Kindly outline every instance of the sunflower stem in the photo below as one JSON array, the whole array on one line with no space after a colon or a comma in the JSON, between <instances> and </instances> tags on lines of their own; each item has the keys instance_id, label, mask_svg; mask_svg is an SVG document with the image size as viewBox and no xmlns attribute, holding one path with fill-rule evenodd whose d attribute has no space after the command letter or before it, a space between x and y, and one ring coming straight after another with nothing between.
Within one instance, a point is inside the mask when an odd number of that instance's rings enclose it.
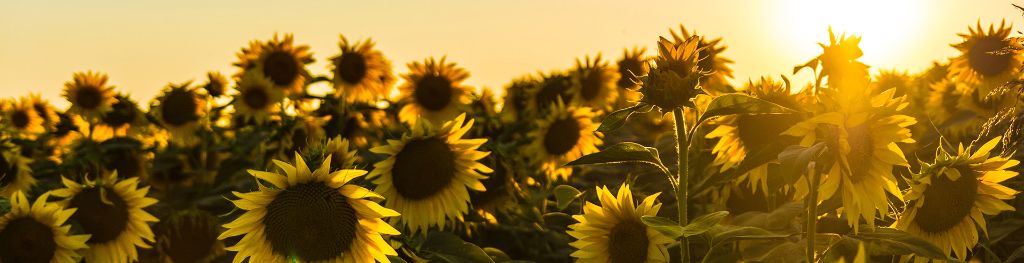
<instances>
[{"instance_id":1,"label":"sunflower stem","mask_svg":"<svg viewBox=\"0 0 1024 263\"><path fill-rule=\"evenodd\" d=\"M688 176L689 142L687 132L687 128L682 107L678 107L673 110L676 135L678 163L676 180L678 184L676 188L676 194L679 222L680 227L688 224ZM689 248L687 239L684 237L680 237L680 258L682 262L689 262Z\"/></svg>"},{"instance_id":2,"label":"sunflower stem","mask_svg":"<svg viewBox=\"0 0 1024 263\"><path fill-rule=\"evenodd\" d=\"M807 242L806 257L807 262L811 263L815 262L815 240L816 230L817 208L819 174L815 168L815 165L812 161L807 168L807 172L809 176L808 184L809 188L808 196L806 199L806 207L807 211L805 232L806 230L806 236L805 238Z\"/></svg>"}]
</instances>

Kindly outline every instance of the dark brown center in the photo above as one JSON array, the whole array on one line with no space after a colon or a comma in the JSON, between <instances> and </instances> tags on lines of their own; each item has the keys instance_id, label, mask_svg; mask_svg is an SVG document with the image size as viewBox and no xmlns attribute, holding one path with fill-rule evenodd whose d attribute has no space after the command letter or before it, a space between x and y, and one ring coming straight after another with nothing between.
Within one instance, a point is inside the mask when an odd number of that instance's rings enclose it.
<instances>
[{"instance_id":1,"label":"dark brown center","mask_svg":"<svg viewBox=\"0 0 1024 263\"><path fill-rule=\"evenodd\" d=\"M430 111L438 111L443 109L450 104L454 93L454 89L450 80L440 75L428 75L419 80L416 84L413 94L416 102L424 108Z\"/></svg>"},{"instance_id":2,"label":"dark brown center","mask_svg":"<svg viewBox=\"0 0 1024 263\"><path fill-rule=\"evenodd\" d=\"M185 89L173 89L165 95L164 99L161 103L161 117L164 121L166 123L172 126L181 126L189 123L198 120L199 116L196 112L199 106L195 98L195 94Z\"/></svg>"},{"instance_id":3,"label":"dark brown center","mask_svg":"<svg viewBox=\"0 0 1024 263\"><path fill-rule=\"evenodd\" d=\"M121 127L134 121L138 113L134 103L125 98L119 98L118 102L114 103L111 111L106 113L101 119L104 123L113 127Z\"/></svg>"},{"instance_id":4,"label":"dark brown center","mask_svg":"<svg viewBox=\"0 0 1024 263\"><path fill-rule=\"evenodd\" d=\"M637 220L633 219L620 220L610 231L608 239L608 252L612 263L641 263L646 262L649 242L645 225Z\"/></svg>"},{"instance_id":5,"label":"dark brown center","mask_svg":"<svg viewBox=\"0 0 1024 263\"><path fill-rule=\"evenodd\" d=\"M50 123L56 121L56 120L51 119L51 117L49 113L49 109L46 104L40 103L36 103L32 105L35 112L36 112L38 116L42 119L44 123Z\"/></svg>"},{"instance_id":6,"label":"dark brown center","mask_svg":"<svg viewBox=\"0 0 1024 263\"><path fill-rule=\"evenodd\" d=\"M365 58L360 54L351 52L347 52L335 60L336 66L336 70L335 74L341 78L345 82L349 84L356 84L363 80L367 73L367 66Z\"/></svg>"},{"instance_id":7,"label":"dark brown center","mask_svg":"<svg viewBox=\"0 0 1024 263\"><path fill-rule=\"evenodd\" d=\"M114 147L104 151L104 167L109 170L117 171L119 176L124 177L135 177L139 176L142 169L143 164L139 157L139 155L134 149L125 147Z\"/></svg>"},{"instance_id":8,"label":"dark brown center","mask_svg":"<svg viewBox=\"0 0 1024 263\"><path fill-rule=\"evenodd\" d=\"M739 115L736 120L737 132L744 147L748 153L757 151L767 145L778 140L782 132L786 130L799 121L799 117L792 114L762 114L758 115Z\"/></svg>"},{"instance_id":9,"label":"dark brown center","mask_svg":"<svg viewBox=\"0 0 1024 263\"><path fill-rule=\"evenodd\" d=\"M217 244L218 240L217 226L211 216L205 213L188 213L181 215L172 217L168 222L161 222L159 227L158 242L162 253L174 262L200 262L210 256L213 248Z\"/></svg>"},{"instance_id":10,"label":"dark brown center","mask_svg":"<svg viewBox=\"0 0 1024 263\"><path fill-rule=\"evenodd\" d=\"M581 126L576 118L570 117L563 118L553 121L545 134L543 143L546 151L552 155L562 155L567 153L575 147L581 137L580 131Z\"/></svg>"},{"instance_id":11,"label":"dark brown center","mask_svg":"<svg viewBox=\"0 0 1024 263\"><path fill-rule=\"evenodd\" d=\"M26 128L29 124L30 120L29 113L23 110L15 110L12 115L11 118L12 122L15 127L15 128L22 129Z\"/></svg>"},{"instance_id":12,"label":"dark brown center","mask_svg":"<svg viewBox=\"0 0 1024 263\"><path fill-rule=\"evenodd\" d=\"M55 254L57 247L52 228L30 217L22 217L10 220L0 233L0 262L46 263L51 261Z\"/></svg>"},{"instance_id":13,"label":"dark brown center","mask_svg":"<svg viewBox=\"0 0 1024 263\"><path fill-rule=\"evenodd\" d=\"M639 80L633 76L641 76L646 75L647 72L644 69L644 67L641 61L633 58L625 58L618 62L619 73L621 77L617 83L620 88L629 88L635 86L635 81Z\"/></svg>"},{"instance_id":14,"label":"dark brown center","mask_svg":"<svg viewBox=\"0 0 1024 263\"><path fill-rule=\"evenodd\" d=\"M967 218L974 207L974 203L978 193L977 173L969 168L948 168L952 169L958 169L961 175L956 181L952 180L946 175L933 176L930 184L923 193L923 202L917 211L914 221L922 230L929 233L938 234L951 229Z\"/></svg>"},{"instance_id":15,"label":"dark brown center","mask_svg":"<svg viewBox=\"0 0 1024 263\"><path fill-rule=\"evenodd\" d=\"M870 127L867 123L855 127L847 128L848 136L847 140L850 146L850 152L847 157L849 167L852 173L851 179L855 184L868 176L869 171L872 161L874 147Z\"/></svg>"},{"instance_id":16,"label":"dark brown center","mask_svg":"<svg viewBox=\"0 0 1024 263\"><path fill-rule=\"evenodd\" d=\"M564 102L568 103L572 96L568 92L572 84L571 80L565 76L554 76L554 77L547 79L541 83L541 88L535 96L536 103L538 108L543 109L554 103L559 97Z\"/></svg>"},{"instance_id":17,"label":"dark brown center","mask_svg":"<svg viewBox=\"0 0 1024 263\"><path fill-rule=\"evenodd\" d=\"M407 143L395 157L392 181L396 190L402 197L413 200L421 200L436 195L452 183L456 172L456 162L454 153L442 139L437 137L432 137L414 140Z\"/></svg>"},{"instance_id":18,"label":"dark brown center","mask_svg":"<svg viewBox=\"0 0 1024 263\"><path fill-rule=\"evenodd\" d=\"M302 261L321 261L335 258L349 251L356 236L357 224L357 217L355 209L348 202L348 198L344 196L336 189L331 188L321 183L314 182L292 186L279 193L267 207L267 211L263 221L267 239L276 253L284 255L292 255Z\"/></svg>"},{"instance_id":19,"label":"dark brown center","mask_svg":"<svg viewBox=\"0 0 1024 263\"><path fill-rule=\"evenodd\" d=\"M89 85L85 86L81 86L77 91L75 104L82 108L86 110L92 110L98 108L102 102L103 96L102 92L99 87Z\"/></svg>"},{"instance_id":20,"label":"dark brown center","mask_svg":"<svg viewBox=\"0 0 1024 263\"><path fill-rule=\"evenodd\" d=\"M98 244L108 242L116 239L125 230L128 223L129 213L124 199L111 189L104 187L94 187L83 189L70 200L70 207L78 210L72 215L71 219L80 224L86 234L91 234L88 244Z\"/></svg>"},{"instance_id":21,"label":"dark brown center","mask_svg":"<svg viewBox=\"0 0 1024 263\"><path fill-rule=\"evenodd\" d=\"M257 110L262 110L270 105L270 97L267 90L259 87L248 87L241 92L242 99L246 106L252 109Z\"/></svg>"},{"instance_id":22,"label":"dark brown center","mask_svg":"<svg viewBox=\"0 0 1024 263\"><path fill-rule=\"evenodd\" d=\"M1009 68L1011 60L1011 54L1001 54L1003 55L990 54L989 52L998 51L1008 46L1005 41L999 38L993 36L990 36L977 39L973 47L968 52L967 56L969 64L975 71L986 77L996 76Z\"/></svg>"},{"instance_id":23,"label":"dark brown center","mask_svg":"<svg viewBox=\"0 0 1024 263\"><path fill-rule=\"evenodd\" d=\"M264 62L262 73L267 76L278 86L288 86L293 83L296 78L298 78L300 66L295 58L291 53L283 51L274 51L269 54L263 62Z\"/></svg>"}]
</instances>

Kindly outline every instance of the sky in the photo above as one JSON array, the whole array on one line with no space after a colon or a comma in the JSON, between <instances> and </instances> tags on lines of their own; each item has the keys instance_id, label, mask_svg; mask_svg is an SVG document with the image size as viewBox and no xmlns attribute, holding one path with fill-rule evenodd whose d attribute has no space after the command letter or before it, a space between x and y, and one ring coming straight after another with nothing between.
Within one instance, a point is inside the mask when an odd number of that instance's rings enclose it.
<instances>
[{"instance_id":1,"label":"sky","mask_svg":"<svg viewBox=\"0 0 1024 263\"><path fill-rule=\"evenodd\" d=\"M478 88L499 89L515 77L538 72L571 68L577 58L599 53L611 61L620 58L623 48L647 47L651 55L657 39L682 25L710 38L720 38L728 48L721 55L734 60L735 84L742 84L749 79L784 74L801 83L811 80L809 71L790 77L793 66L804 63L822 51L816 43L828 41L827 27L863 36L861 45L865 53L861 60L876 69L922 70L934 62L958 55L949 44L961 41L957 35L979 22L986 26L1005 19L1008 24L1024 25L1024 16L1007 1L919 0L873 0L851 1L823 0L612 1L601 0L413 1L258 1L222 0L134 1L120 0L68 1L0 1L0 97L7 98L37 93L62 108L68 104L61 96L63 83L71 79L73 72L92 70L109 74L111 84L141 102L149 102L168 82L203 81L207 71L219 71L229 76L238 70L230 65L237 60L236 53L251 40L268 40L276 33L293 33L297 43L309 45L317 61L308 67L315 75L328 73L328 58L340 53L337 44L340 33L352 41L371 37L399 74L407 71L406 63L443 55L471 73L467 83Z\"/></svg>"}]
</instances>

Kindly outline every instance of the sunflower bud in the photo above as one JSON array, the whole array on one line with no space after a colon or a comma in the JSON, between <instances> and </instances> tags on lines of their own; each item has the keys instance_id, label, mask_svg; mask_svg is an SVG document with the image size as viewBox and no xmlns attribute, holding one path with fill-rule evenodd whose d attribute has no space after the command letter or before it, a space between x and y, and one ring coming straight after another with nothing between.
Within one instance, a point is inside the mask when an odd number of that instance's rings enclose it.
<instances>
[{"instance_id":1,"label":"sunflower bud","mask_svg":"<svg viewBox=\"0 0 1024 263\"><path fill-rule=\"evenodd\" d=\"M665 111L681 107L695 107L693 100L698 94L707 94L700 87L699 79L709 73L699 69L698 63L700 59L697 46L699 41L698 37L691 37L683 41L675 43L664 38L659 40L659 55L647 76L640 77L641 92L644 96L641 101L657 106Z\"/></svg>"}]
</instances>

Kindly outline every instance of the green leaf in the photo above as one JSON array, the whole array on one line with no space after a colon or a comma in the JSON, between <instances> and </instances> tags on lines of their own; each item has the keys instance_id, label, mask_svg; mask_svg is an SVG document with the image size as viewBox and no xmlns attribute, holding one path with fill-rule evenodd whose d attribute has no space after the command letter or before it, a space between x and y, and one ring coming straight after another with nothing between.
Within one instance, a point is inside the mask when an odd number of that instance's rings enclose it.
<instances>
[{"instance_id":1,"label":"green leaf","mask_svg":"<svg viewBox=\"0 0 1024 263\"><path fill-rule=\"evenodd\" d=\"M729 213L728 211L719 211L711 213L695 218L687 225L682 228L682 233L684 237L689 237L702 234L706 232L716 225L720 223Z\"/></svg>"},{"instance_id":2,"label":"green leaf","mask_svg":"<svg viewBox=\"0 0 1024 263\"><path fill-rule=\"evenodd\" d=\"M927 241L900 230L889 228L877 228L873 229L866 229L852 237L869 242L873 246L869 250L874 252L885 251L895 254L903 255L912 253L924 257L935 259L952 260L940 249Z\"/></svg>"},{"instance_id":3,"label":"green leaf","mask_svg":"<svg viewBox=\"0 0 1024 263\"><path fill-rule=\"evenodd\" d=\"M554 193L556 200L558 209L561 210L565 209L569 204L576 199L581 196L581 192L575 188L569 185L559 185L554 188Z\"/></svg>"},{"instance_id":4,"label":"green leaf","mask_svg":"<svg viewBox=\"0 0 1024 263\"><path fill-rule=\"evenodd\" d=\"M483 249L494 262L504 262L511 261L511 258L505 253L499 249L492 247L485 247Z\"/></svg>"},{"instance_id":5,"label":"green leaf","mask_svg":"<svg viewBox=\"0 0 1024 263\"><path fill-rule=\"evenodd\" d=\"M777 155L781 164L780 171L783 177L787 179L785 183L790 184L794 183L806 172L808 164L813 161L817 161L824 151L825 151L826 147L824 142L820 142L810 147L806 147L798 145L793 145L788 147Z\"/></svg>"},{"instance_id":6,"label":"green leaf","mask_svg":"<svg viewBox=\"0 0 1024 263\"><path fill-rule=\"evenodd\" d=\"M395 263L408 263L403 259L401 257L388 255L387 257L390 262Z\"/></svg>"},{"instance_id":7,"label":"green leaf","mask_svg":"<svg viewBox=\"0 0 1024 263\"><path fill-rule=\"evenodd\" d=\"M767 230L761 228L746 226L736 226L718 225L706 232L710 235L713 246L717 246L724 242L739 238L754 237L760 236L769 237L777 236Z\"/></svg>"},{"instance_id":8,"label":"green leaf","mask_svg":"<svg viewBox=\"0 0 1024 263\"><path fill-rule=\"evenodd\" d=\"M642 102L635 105L615 111L609 114L603 119L601 124L596 131L603 132L607 132L612 131L619 128L625 124L628 118L635 112L643 112L650 111L653 107L653 105L647 104Z\"/></svg>"},{"instance_id":9,"label":"green leaf","mask_svg":"<svg viewBox=\"0 0 1024 263\"><path fill-rule=\"evenodd\" d=\"M672 239L676 239L684 235L684 228L680 226L675 222L670 219L662 217L645 215L641 217L641 221L646 225L650 227Z\"/></svg>"},{"instance_id":10,"label":"green leaf","mask_svg":"<svg viewBox=\"0 0 1024 263\"><path fill-rule=\"evenodd\" d=\"M698 125L711 118L729 115L742 114L787 114L796 113L796 111L771 102L753 97L748 95L736 93L731 93L718 96L713 99L708 106L705 111L696 122Z\"/></svg>"},{"instance_id":11,"label":"green leaf","mask_svg":"<svg viewBox=\"0 0 1024 263\"><path fill-rule=\"evenodd\" d=\"M1017 262L1017 260L1024 259L1024 247L1021 247L1017 249L1004 261L1007 262Z\"/></svg>"},{"instance_id":12,"label":"green leaf","mask_svg":"<svg viewBox=\"0 0 1024 263\"><path fill-rule=\"evenodd\" d=\"M444 232L431 232L425 239L421 249L429 253L431 262L447 262L451 263L472 262L477 262L492 263L494 262L483 249L471 243L464 241L453 234Z\"/></svg>"},{"instance_id":13,"label":"green leaf","mask_svg":"<svg viewBox=\"0 0 1024 263\"><path fill-rule=\"evenodd\" d=\"M630 163L644 163L653 165L662 170L665 174L669 174L668 169L663 165L655 148L647 147L636 143L628 142L623 142L608 147L596 153L586 155L566 164L567 166L582 165L607 164Z\"/></svg>"}]
</instances>

